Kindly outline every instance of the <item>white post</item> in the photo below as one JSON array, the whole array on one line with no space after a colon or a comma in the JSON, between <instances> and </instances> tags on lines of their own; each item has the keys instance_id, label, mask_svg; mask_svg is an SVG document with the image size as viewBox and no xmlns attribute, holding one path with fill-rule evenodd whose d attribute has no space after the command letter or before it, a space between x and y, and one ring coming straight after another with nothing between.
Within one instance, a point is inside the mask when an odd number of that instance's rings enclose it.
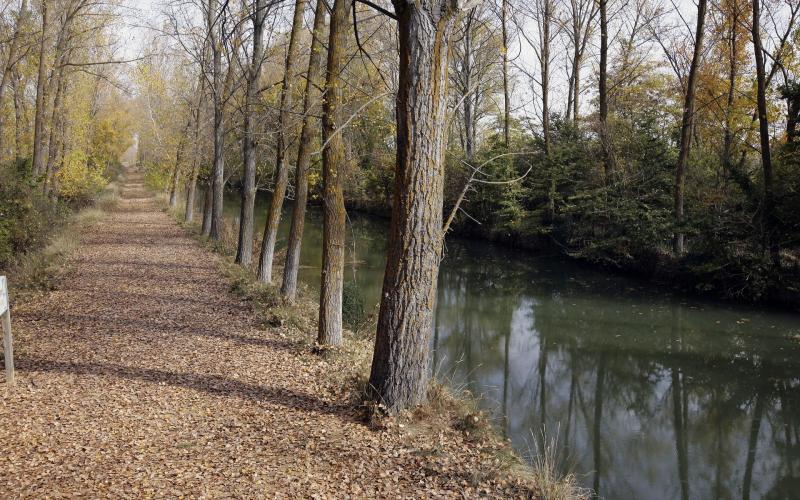
<instances>
[{"instance_id":1,"label":"white post","mask_svg":"<svg viewBox=\"0 0 800 500\"><path fill-rule=\"evenodd\" d=\"M8 293L7 280L5 276L0 276L0 318L2 321L4 353L6 380L9 385L14 384L14 371L13 348L13 341L12 336L10 310L8 300Z\"/></svg>"}]
</instances>

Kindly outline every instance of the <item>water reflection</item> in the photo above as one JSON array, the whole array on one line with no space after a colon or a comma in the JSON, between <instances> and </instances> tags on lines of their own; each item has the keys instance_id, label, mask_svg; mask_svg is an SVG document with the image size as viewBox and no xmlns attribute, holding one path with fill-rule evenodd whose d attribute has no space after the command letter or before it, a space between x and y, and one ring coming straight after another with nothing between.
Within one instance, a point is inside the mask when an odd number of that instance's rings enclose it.
<instances>
[{"instance_id":1,"label":"water reflection","mask_svg":"<svg viewBox=\"0 0 800 500\"><path fill-rule=\"evenodd\" d=\"M619 280L542 262L551 269L513 273L507 256L471 249L468 256L458 256L444 266L437 319L438 356L456 383L462 382L484 397L488 407L494 408L518 450L539 451L536 446L558 437L565 465L582 474L582 481L606 498L793 498L800 487L798 431L800 420L800 349L796 316L750 312L709 304L684 304ZM493 277L502 276L502 285Z\"/></svg>"},{"instance_id":2,"label":"water reflection","mask_svg":"<svg viewBox=\"0 0 800 500\"><path fill-rule=\"evenodd\" d=\"M556 440L562 465L578 474L581 482L604 498L693 499L797 498L800 484L800 326L796 315L745 310L736 306L678 300L643 284L583 269L570 263L536 258L486 243L449 241L441 273L433 345L433 366L438 376L477 395L521 454L531 454ZM377 304L385 261L386 223L351 215L347 279L356 281L368 304ZM321 252L321 224L318 214L311 213L303 249L301 279L313 286L318 281Z\"/></svg>"}]
</instances>

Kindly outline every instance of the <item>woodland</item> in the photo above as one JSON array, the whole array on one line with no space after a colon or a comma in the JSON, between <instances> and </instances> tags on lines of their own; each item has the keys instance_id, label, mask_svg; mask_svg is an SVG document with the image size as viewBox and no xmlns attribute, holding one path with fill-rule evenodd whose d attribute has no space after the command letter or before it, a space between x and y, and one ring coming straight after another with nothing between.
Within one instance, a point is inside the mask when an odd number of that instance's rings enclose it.
<instances>
[{"instance_id":1,"label":"woodland","mask_svg":"<svg viewBox=\"0 0 800 500\"><path fill-rule=\"evenodd\" d=\"M324 231L317 342L323 346L343 343L343 285L347 209L390 218L386 266L366 397L394 414L426 400L430 335L439 271L448 235L493 240L535 251L558 252L592 265L651 278L683 289L743 301L798 305L800 226L800 108L798 0L531 0L326 1L218 0L166 1L137 6L123 1L23 0L3 2L0 48L0 264L38 246L66 212L89 203L119 172L121 154L135 144L148 188L168 194L168 204L212 242L234 233L237 264L278 288L288 304L297 299L299 258L307 210L322 210ZM255 223L255 201L260 192L270 196L263 231ZM275 251L282 216L291 219L285 253ZM223 219L224 205L235 199L241 210L234 228Z\"/></svg>"}]
</instances>

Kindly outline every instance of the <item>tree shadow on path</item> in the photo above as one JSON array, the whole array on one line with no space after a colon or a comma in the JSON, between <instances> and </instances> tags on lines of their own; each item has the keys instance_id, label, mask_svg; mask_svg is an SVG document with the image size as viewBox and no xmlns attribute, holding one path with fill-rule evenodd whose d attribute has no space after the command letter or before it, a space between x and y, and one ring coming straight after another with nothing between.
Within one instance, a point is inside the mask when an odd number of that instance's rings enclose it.
<instances>
[{"instance_id":1,"label":"tree shadow on path","mask_svg":"<svg viewBox=\"0 0 800 500\"><path fill-rule=\"evenodd\" d=\"M151 368L137 368L116 364L91 362L85 363L64 362L39 358L23 357L18 360L18 370L24 372L46 372L109 377L186 388L220 397L234 397L246 400L271 404L305 412L333 415L347 422L362 424L361 420L357 418L353 406L345 403L328 402L308 394L281 387L263 386L240 381L213 374L177 373Z\"/></svg>"}]
</instances>

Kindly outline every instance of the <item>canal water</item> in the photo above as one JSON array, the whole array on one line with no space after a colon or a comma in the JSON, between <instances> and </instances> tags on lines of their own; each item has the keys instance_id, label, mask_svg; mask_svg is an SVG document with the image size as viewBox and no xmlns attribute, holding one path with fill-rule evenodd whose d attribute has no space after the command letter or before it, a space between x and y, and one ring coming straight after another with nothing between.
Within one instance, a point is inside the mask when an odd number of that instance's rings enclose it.
<instances>
[{"instance_id":1,"label":"canal water","mask_svg":"<svg viewBox=\"0 0 800 500\"><path fill-rule=\"evenodd\" d=\"M569 261L539 257L494 244L449 238L440 274L432 358L436 375L457 389L470 389L522 455L529 458L547 447L557 450L559 464L604 499L771 499L800 498L800 315L676 296L642 282L587 269ZM379 300L389 222L349 213L346 279L355 283L369 311ZM322 223L319 211L309 210L301 259L301 280L317 289L322 255ZM238 200L231 194L226 199L226 216L231 223L238 221ZM259 197L257 231L263 231L267 198ZM285 247L289 213L284 214L278 247Z\"/></svg>"}]
</instances>

